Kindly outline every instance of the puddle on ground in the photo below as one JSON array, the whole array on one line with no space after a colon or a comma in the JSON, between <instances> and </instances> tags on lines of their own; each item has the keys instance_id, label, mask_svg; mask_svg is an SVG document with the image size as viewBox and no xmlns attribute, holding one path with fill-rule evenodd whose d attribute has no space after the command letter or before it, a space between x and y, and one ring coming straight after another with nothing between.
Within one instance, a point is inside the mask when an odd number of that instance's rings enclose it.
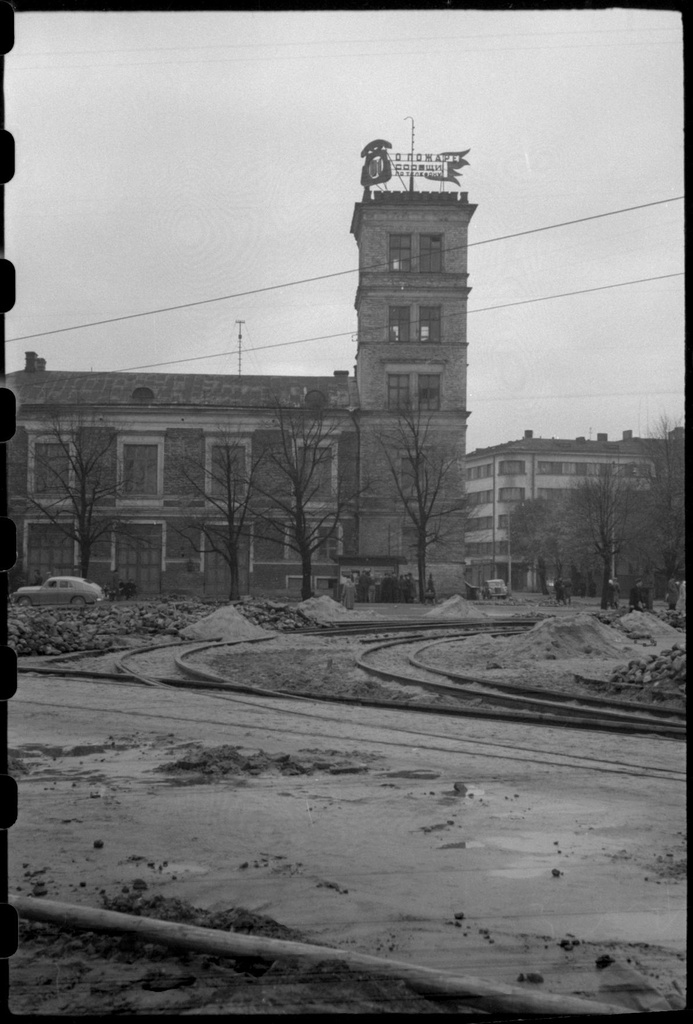
<instances>
[{"instance_id":1,"label":"puddle on ground","mask_svg":"<svg viewBox=\"0 0 693 1024\"><path fill-rule=\"evenodd\" d=\"M203 875L209 873L210 869L202 865L190 862L192 863L170 863L162 867L161 874L170 875L176 875L179 877L186 875Z\"/></svg>"},{"instance_id":2,"label":"puddle on ground","mask_svg":"<svg viewBox=\"0 0 693 1024\"><path fill-rule=\"evenodd\" d=\"M534 863L523 866L516 866L511 868L495 869L487 872L487 876L494 877L512 878L516 879L536 877L546 875L547 869L547 865L537 865Z\"/></svg>"},{"instance_id":3,"label":"puddle on ground","mask_svg":"<svg viewBox=\"0 0 693 1024\"><path fill-rule=\"evenodd\" d=\"M477 841L467 840L469 841L462 841L451 843L441 845L438 849L480 849L485 847L485 844Z\"/></svg>"}]
</instances>

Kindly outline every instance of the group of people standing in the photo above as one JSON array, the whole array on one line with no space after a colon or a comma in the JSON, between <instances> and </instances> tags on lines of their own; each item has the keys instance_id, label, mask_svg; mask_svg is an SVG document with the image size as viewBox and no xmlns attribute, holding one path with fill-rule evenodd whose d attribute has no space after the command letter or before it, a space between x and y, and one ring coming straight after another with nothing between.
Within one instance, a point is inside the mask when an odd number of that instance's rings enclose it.
<instances>
[{"instance_id":1,"label":"group of people standing","mask_svg":"<svg viewBox=\"0 0 693 1024\"><path fill-rule=\"evenodd\" d=\"M572 583L569 579L564 581L559 575L554 582L554 591L556 602L557 604L570 605L572 604Z\"/></svg>"},{"instance_id":2,"label":"group of people standing","mask_svg":"<svg viewBox=\"0 0 693 1024\"><path fill-rule=\"evenodd\" d=\"M417 585L411 573L399 575L387 572L377 578L368 570L359 573L345 574L342 577L340 595L341 603L348 609L352 609L355 603L413 603L417 598ZM430 579L430 589L434 587Z\"/></svg>"}]
</instances>

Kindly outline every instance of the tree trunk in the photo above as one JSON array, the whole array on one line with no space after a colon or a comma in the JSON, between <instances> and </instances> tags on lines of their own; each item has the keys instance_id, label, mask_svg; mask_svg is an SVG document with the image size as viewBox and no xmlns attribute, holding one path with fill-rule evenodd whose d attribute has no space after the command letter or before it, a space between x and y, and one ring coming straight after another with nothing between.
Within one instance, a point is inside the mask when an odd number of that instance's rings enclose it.
<instances>
[{"instance_id":1,"label":"tree trunk","mask_svg":"<svg viewBox=\"0 0 693 1024\"><path fill-rule=\"evenodd\" d=\"M539 579L540 589L543 596L548 596L549 592L546 580L546 567L544 559L540 558L537 561L537 574Z\"/></svg>"},{"instance_id":2,"label":"tree trunk","mask_svg":"<svg viewBox=\"0 0 693 1024\"><path fill-rule=\"evenodd\" d=\"M608 609L608 588L609 580L611 577L611 560L609 555L603 557L602 583L600 607L602 609Z\"/></svg>"},{"instance_id":3,"label":"tree trunk","mask_svg":"<svg viewBox=\"0 0 693 1024\"><path fill-rule=\"evenodd\" d=\"M426 580L426 550L425 545L420 544L418 552L418 557L417 561L418 565L418 597L419 603L423 604L425 600Z\"/></svg>"},{"instance_id":4,"label":"tree trunk","mask_svg":"<svg viewBox=\"0 0 693 1024\"><path fill-rule=\"evenodd\" d=\"M302 570L302 588L301 590L302 600L307 600L312 597L312 587L311 583L312 569L311 551L303 551L301 554Z\"/></svg>"},{"instance_id":5,"label":"tree trunk","mask_svg":"<svg viewBox=\"0 0 693 1024\"><path fill-rule=\"evenodd\" d=\"M238 600L240 596L238 545L237 539L230 535L230 530L226 538L226 553L228 556L226 560L229 567L230 575L229 598L230 601Z\"/></svg>"}]
</instances>

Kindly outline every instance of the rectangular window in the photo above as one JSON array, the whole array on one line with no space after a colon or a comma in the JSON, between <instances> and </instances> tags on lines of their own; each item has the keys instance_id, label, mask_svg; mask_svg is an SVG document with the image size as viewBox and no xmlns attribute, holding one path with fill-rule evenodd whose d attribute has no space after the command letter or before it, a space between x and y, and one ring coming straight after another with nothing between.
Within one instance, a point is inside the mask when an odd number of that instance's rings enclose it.
<instances>
[{"instance_id":1,"label":"rectangular window","mask_svg":"<svg viewBox=\"0 0 693 1024\"><path fill-rule=\"evenodd\" d=\"M493 475L493 463L480 466L475 466L468 468L466 474L468 480L471 480L489 477Z\"/></svg>"},{"instance_id":2,"label":"rectangular window","mask_svg":"<svg viewBox=\"0 0 693 1024\"><path fill-rule=\"evenodd\" d=\"M586 476L588 472L588 463L575 463L575 474L579 476Z\"/></svg>"},{"instance_id":3,"label":"rectangular window","mask_svg":"<svg viewBox=\"0 0 693 1024\"><path fill-rule=\"evenodd\" d=\"M314 554L315 560L321 562L329 562L338 556L339 552L339 539L336 532L329 536L328 535L330 531L328 527L320 527L318 531L320 538L320 543Z\"/></svg>"},{"instance_id":4,"label":"rectangular window","mask_svg":"<svg viewBox=\"0 0 693 1024\"><path fill-rule=\"evenodd\" d=\"M558 488L537 488L537 498L549 501L559 500L566 492L564 489Z\"/></svg>"},{"instance_id":5,"label":"rectangular window","mask_svg":"<svg viewBox=\"0 0 693 1024\"><path fill-rule=\"evenodd\" d=\"M232 502L241 498L245 485L246 459L246 452L244 447L232 443L227 445L223 444L213 445L211 453L210 482L210 490L213 497L220 498L228 496Z\"/></svg>"},{"instance_id":6,"label":"rectangular window","mask_svg":"<svg viewBox=\"0 0 693 1024\"><path fill-rule=\"evenodd\" d=\"M427 307L422 305L419 310L419 338L420 342L429 343L439 343L441 340L441 307L437 306Z\"/></svg>"},{"instance_id":7,"label":"rectangular window","mask_svg":"<svg viewBox=\"0 0 693 1024\"><path fill-rule=\"evenodd\" d=\"M525 496L525 489L517 487L503 487L499 489L499 500L504 501L513 501L524 500Z\"/></svg>"},{"instance_id":8,"label":"rectangular window","mask_svg":"<svg viewBox=\"0 0 693 1024\"><path fill-rule=\"evenodd\" d=\"M313 500L320 500L332 497L333 490L332 483L333 453L331 447L324 446L314 452L314 463L311 481L312 492L309 497Z\"/></svg>"},{"instance_id":9,"label":"rectangular window","mask_svg":"<svg viewBox=\"0 0 693 1024\"><path fill-rule=\"evenodd\" d=\"M69 487L69 457L60 443L36 443L34 450L34 489L36 493L59 492L65 492Z\"/></svg>"},{"instance_id":10,"label":"rectangular window","mask_svg":"<svg viewBox=\"0 0 693 1024\"><path fill-rule=\"evenodd\" d=\"M499 463L499 474L508 475L525 475L525 462L521 460L506 460Z\"/></svg>"},{"instance_id":11,"label":"rectangular window","mask_svg":"<svg viewBox=\"0 0 693 1024\"><path fill-rule=\"evenodd\" d=\"M411 319L409 306L389 306L389 340L392 342L411 342Z\"/></svg>"},{"instance_id":12,"label":"rectangular window","mask_svg":"<svg viewBox=\"0 0 693 1024\"><path fill-rule=\"evenodd\" d=\"M493 499L493 490L484 490L486 491L470 492L468 494L468 500L471 505L492 503Z\"/></svg>"},{"instance_id":13,"label":"rectangular window","mask_svg":"<svg viewBox=\"0 0 693 1024\"><path fill-rule=\"evenodd\" d=\"M497 540L496 543L495 553L499 555L508 555L508 540Z\"/></svg>"},{"instance_id":14,"label":"rectangular window","mask_svg":"<svg viewBox=\"0 0 693 1024\"><path fill-rule=\"evenodd\" d=\"M143 444L125 444L123 448L123 480L125 493L132 495L154 495L158 493L158 446Z\"/></svg>"},{"instance_id":15,"label":"rectangular window","mask_svg":"<svg viewBox=\"0 0 693 1024\"><path fill-rule=\"evenodd\" d=\"M498 516L498 529L508 529L508 524L509 516L506 514L502 514Z\"/></svg>"},{"instance_id":16,"label":"rectangular window","mask_svg":"<svg viewBox=\"0 0 693 1024\"><path fill-rule=\"evenodd\" d=\"M471 556L481 556L493 554L493 542L470 542L465 547L466 553Z\"/></svg>"},{"instance_id":17,"label":"rectangular window","mask_svg":"<svg viewBox=\"0 0 693 1024\"><path fill-rule=\"evenodd\" d=\"M410 234L391 234L389 238L389 269L392 271L407 272L411 271L411 252L412 250Z\"/></svg>"},{"instance_id":18,"label":"rectangular window","mask_svg":"<svg viewBox=\"0 0 693 1024\"><path fill-rule=\"evenodd\" d=\"M419 270L422 272L435 272L437 273L442 271L442 235L421 235L419 246Z\"/></svg>"},{"instance_id":19,"label":"rectangular window","mask_svg":"<svg viewBox=\"0 0 693 1024\"><path fill-rule=\"evenodd\" d=\"M436 411L440 409L440 375L436 374L422 374L418 376L418 397L419 409L426 411Z\"/></svg>"},{"instance_id":20,"label":"rectangular window","mask_svg":"<svg viewBox=\"0 0 693 1024\"><path fill-rule=\"evenodd\" d=\"M285 555L284 532L276 525L269 523L259 524L255 527L254 552L254 560L258 562L276 562L284 560Z\"/></svg>"},{"instance_id":21,"label":"rectangular window","mask_svg":"<svg viewBox=\"0 0 693 1024\"><path fill-rule=\"evenodd\" d=\"M410 379L409 374L388 374L387 382L388 392L388 410L407 409L410 404Z\"/></svg>"},{"instance_id":22,"label":"rectangular window","mask_svg":"<svg viewBox=\"0 0 693 1024\"><path fill-rule=\"evenodd\" d=\"M400 465L400 481L403 494L408 495L414 494L416 489L416 473L409 456L401 456Z\"/></svg>"},{"instance_id":23,"label":"rectangular window","mask_svg":"<svg viewBox=\"0 0 693 1024\"><path fill-rule=\"evenodd\" d=\"M483 516L481 517L471 518L467 521L466 528L467 532L474 532L488 529L492 529L493 523L493 516Z\"/></svg>"},{"instance_id":24,"label":"rectangular window","mask_svg":"<svg viewBox=\"0 0 693 1024\"><path fill-rule=\"evenodd\" d=\"M563 471L563 462L557 462L539 461L537 469L539 474L548 475L562 475Z\"/></svg>"}]
</instances>

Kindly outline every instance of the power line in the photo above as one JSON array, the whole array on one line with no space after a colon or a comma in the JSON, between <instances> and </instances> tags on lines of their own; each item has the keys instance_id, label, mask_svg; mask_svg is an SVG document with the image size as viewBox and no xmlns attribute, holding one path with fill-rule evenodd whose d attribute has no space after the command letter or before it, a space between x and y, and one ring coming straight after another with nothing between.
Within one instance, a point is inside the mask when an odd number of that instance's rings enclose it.
<instances>
[{"instance_id":1,"label":"power line","mask_svg":"<svg viewBox=\"0 0 693 1024\"><path fill-rule=\"evenodd\" d=\"M300 285L357 273L361 270L373 270L388 266L389 261L361 267L283 283L206 299L199 300L111 318L6 339L7 344L101 325L193 307ZM685 196L678 196L670 198L606 212L513 233L449 248L443 251L449 252L519 237L629 212L682 200Z\"/></svg>"},{"instance_id":2,"label":"power line","mask_svg":"<svg viewBox=\"0 0 693 1024\"><path fill-rule=\"evenodd\" d=\"M578 290L570 292L499 304L466 311L466 315L539 302L617 288L642 283L683 276L683 272L655 276ZM143 364L108 372L122 373L205 360L230 356L238 353L238 349L226 351L151 364ZM265 350L325 340L330 340L353 335L354 331L346 331L332 334L252 347L249 351L254 353ZM373 331L365 333L371 334L388 331L390 326L384 326ZM464 317L465 313L454 314L452 318ZM81 371L86 374L91 371Z\"/></svg>"}]
</instances>

